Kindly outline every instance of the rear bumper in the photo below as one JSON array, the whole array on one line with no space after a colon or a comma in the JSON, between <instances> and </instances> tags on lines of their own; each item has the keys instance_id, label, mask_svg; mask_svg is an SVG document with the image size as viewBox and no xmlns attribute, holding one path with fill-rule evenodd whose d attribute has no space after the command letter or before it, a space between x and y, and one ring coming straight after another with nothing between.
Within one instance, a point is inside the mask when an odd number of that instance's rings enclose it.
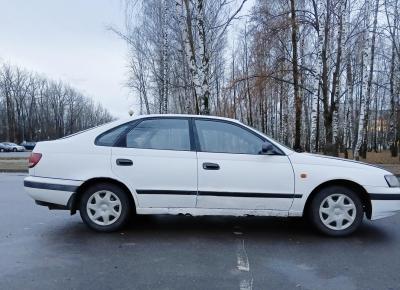
<instances>
[{"instance_id":1,"label":"rear bumper","mask_svg":"<svg viewBox=\"0 0 400 290\"><path fill-rule=\"evenodd\" d=\"M37 204L41 205L45 205L51 208L56 209L61 209L64 207L68 208L70 201L77 189L83 182L83 181L40 177L33 176L29 176L24 179L24 187L27 194L35 200Z\"/></svg>"},{"instance_id":2,"label":"rear bumper","mask_svg":"<svg viewBox=\"0 0 400 290\"><path fill-rule=\"evenodd\" d=\"M378 187L366 187L366 189L369 193L371 200L372 209L371 216L371 220L374 220L391 216L400 213L400 188Z\"/></svg>"}]
</instances>

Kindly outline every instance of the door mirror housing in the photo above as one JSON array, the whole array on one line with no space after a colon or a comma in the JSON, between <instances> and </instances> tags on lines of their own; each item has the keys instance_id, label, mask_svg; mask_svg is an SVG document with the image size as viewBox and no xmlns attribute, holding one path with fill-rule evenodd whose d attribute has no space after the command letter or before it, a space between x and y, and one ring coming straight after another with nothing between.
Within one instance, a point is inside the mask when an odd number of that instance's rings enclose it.
<instances>
[{"instance_id":1,"label":"door mirror housing","mask_svg":"<svg viewBox=\"0 0 400 290\"><path fill-rule=\"evenodd\" d=\"M265 142L262 144L261 153L261 154L266 155L274 155L275 153L274 147L269 142Z\"/></svg>"}]
</instances>

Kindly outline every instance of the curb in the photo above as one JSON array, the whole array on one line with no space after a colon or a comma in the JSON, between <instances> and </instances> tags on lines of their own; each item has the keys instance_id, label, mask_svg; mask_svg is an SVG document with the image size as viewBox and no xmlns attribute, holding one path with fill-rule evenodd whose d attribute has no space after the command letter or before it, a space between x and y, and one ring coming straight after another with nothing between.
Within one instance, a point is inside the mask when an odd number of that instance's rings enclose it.
<instances>
[{"instance_id":1,"label":"curb","mask_svg":"<svg viewBox=\"0 0 400 290\"><path fill-rule=\"evenodd\" d=\"M0 169L0 173L28 173L28 170L16 169Z\"/></svg>"}]
</instances>

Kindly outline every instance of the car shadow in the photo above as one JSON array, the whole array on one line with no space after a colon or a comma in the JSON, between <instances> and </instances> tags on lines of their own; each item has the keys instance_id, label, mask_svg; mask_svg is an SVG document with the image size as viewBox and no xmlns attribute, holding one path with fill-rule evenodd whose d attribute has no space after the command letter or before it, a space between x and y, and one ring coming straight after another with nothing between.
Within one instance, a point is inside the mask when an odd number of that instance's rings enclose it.
<instances>
[{"instance_id":1,"label":"car shadow","mask_svg":"<svg viewBox=\"0 0 400 290\"><path fill-rule=\"evenodd\" d=\"M251 217L232 217L210 216L204 217L155 215L153 216L135 216L124 229L113 233L98 233L88 228L81 221L75 222L67 222L57 226L43 236L57 240L61 239L65 242L104 240L109 240L121 243L129 241L147 242L162 241L173 242L185 239L235 239L239 238L262 243L268 241L284 241L304 243L318 242L331 243L360 243L368 245L391 243L399 237L390 233L387 229L365 219L360 228L350 236L337 238L324 235L317 232L307 220L302 218Z\"/></svg>"}]
</instances>

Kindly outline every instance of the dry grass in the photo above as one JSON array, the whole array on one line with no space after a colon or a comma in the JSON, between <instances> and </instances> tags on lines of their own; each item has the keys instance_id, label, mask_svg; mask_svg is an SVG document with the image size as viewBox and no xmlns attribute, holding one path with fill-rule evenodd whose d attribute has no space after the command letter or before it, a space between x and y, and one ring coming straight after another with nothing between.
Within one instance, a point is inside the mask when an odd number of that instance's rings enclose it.
<instances>
[{"instance_id":1,"label":"dry grass","mask_svg":"<svg viewBox=\"0 0 400 290\"><path fill-rule=\"evenodd\" d=\"M360 161L375 164L396 164L400 165L400 161L399 156L397 157L392 157L390 152L391 151L388 150L377 153L375 152L367 152L367 157L366 159L360 158ZM353 158L352 152L349 152L349 159ZM340 154L340 157L344 157L344 154Z\"/></svg>"},{"instance_id":2,"label":"dry grass","mask_svg":"<svg viewBox=\"0 0 400 290\"><path fill-rule=\"evenodd\" d=\"M18 172L27 171L28 169L28 162L27 158L1 158L0 161L0 173L1 171L14 172Z\"/></svg>"}]
</instances>

